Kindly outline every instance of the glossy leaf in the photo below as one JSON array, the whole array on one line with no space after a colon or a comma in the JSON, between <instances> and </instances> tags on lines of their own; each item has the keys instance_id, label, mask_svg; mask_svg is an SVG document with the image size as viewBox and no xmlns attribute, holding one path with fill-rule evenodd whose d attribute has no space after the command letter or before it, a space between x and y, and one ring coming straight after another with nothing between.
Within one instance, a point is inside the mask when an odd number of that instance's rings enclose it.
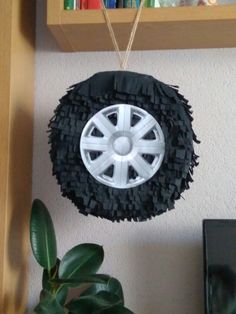
<instances>
[{"instance_id":1,"label":"glossy leaf","mask_svg":"<svg viewBox=\"0 0 236 314\"><path fill-rule=\"evenodd\" d=\"M93 274L91 275L79 275L75 278L63 279L55 279L51 281L52 283L61 284L66 284L74 287L82 284L93 283L97 283L102 285L106 285L109 281L110 277L108 275L98 274Z\"/></svg>"},{"instance_id":2,"label":"glossy leaf","mask_svg":"<svg viewBox=\"0 0 236 314\"><path fill-rule=\"evenodd\" d=\"M36 314L64 314L64 309L57 301L53 295L49 292L45 290L44 289L41 293L40 299L40 303L38 304L34 310Z\"/></svg>"},{"instance_id":3,"label":"glossy leaf","mask_svg":"<svg viewBox=\"0 0 236 314\"><path fill-rule=\"evenodd\" d=\"M63 286L56 292L55 297L57 300L61 305L65 305L66 300L68 295L68 292L69 290L67 286Z\"/></svg>"},{"instance_id":4,"label":"glossy leaf","mask_svg":"<svg viewBox=\"0 0 236 314\"><path fill-rule=\"evenodd\" d=\"M101 291L106 291L118 296L122 302L123 305L124 303L124 299L123 290L120 282L115 278L110 277L108 281L105 283L97 283L93 285L89 288L82 294L83 296L87 295L96 294Z\"/></svg>"},{"instance_id":5,"label":"glossy leaf","mask_svg":"<svg viewBox=\"0 0 236 314\"><path fill-rule=\"evenodd\" d=\"M38 263L47 270L51 270L55 266L57 257L57 253L56 240L54 228L52 220L50 215L46 207L42 201L37 199L33 202L32 206L30 222L30 237L32 250L35 257Z\"/></svg>"},{"instance_id":6,"label":"glossy leaf","mask_svg":"<svg viewBox=\"0 0 236 314\"><path fill-rule=\"evenodd\" d=\"M104 257L104 252L102 247L98 245L94 244L80 244L67 252L63 258L59 267L59 278L67 279L71 278L75 278L81 274L89 274L96 273L100 267L103 261Z\"/></svg>"},{"instance_id":7,"label":"glossy leaf","mask_svg":"<svg viewBox=\"0 0 236 314\"><path fill-rule=\"evenodd\" d=\"M105 291L102 291L95 295L89 296L83 296L76 300L72 300L67 306L68 309L70 313L77 314L94 314L98 312L99 311L112 307L116 305L120 305L120 300L117 296Z\"/></svg>"}]
</instances>

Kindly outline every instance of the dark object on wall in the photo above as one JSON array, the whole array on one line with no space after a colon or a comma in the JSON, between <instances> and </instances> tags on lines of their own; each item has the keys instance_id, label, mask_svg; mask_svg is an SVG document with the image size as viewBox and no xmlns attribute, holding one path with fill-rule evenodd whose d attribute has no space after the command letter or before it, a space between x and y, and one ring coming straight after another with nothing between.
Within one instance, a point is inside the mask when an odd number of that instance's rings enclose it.
<instances>
[{"instance_id":1,"label":"dark object on wall","mask_svg":"<svg viewBox=\"0 0 236 314\"><path fill-rule=\"evenodd\" d=\"M114 221L126 220L144 221L174 208L175 200L179 199L183 191L189 188L189 184L192 180L193 168L198 165L196 156L194 152L193 141L198 142L191 126L192 119L190 108L186 99L178 93L177 87L167 85L150 76L131 72L116 71L98 73L87 80L71 87L65 96L61 100L49 125L50 130L49 141L51 145L50 155L53 165L53 173L61 187L62 195L69 198L78 208L80 212L86 215L90 214Z\"/></svg>"},{"instance_id":2,"label":"dark object on wall","mask_svg":"<svg viewBox=\"0 0 236 314\"><path fill-rule=\"evenodd\" d=\"M236 243L236 220L205 220L203 224L204 246L205 281L205 314L236 314L236 249L235 251Z\"/></svg>"}]
</instances>

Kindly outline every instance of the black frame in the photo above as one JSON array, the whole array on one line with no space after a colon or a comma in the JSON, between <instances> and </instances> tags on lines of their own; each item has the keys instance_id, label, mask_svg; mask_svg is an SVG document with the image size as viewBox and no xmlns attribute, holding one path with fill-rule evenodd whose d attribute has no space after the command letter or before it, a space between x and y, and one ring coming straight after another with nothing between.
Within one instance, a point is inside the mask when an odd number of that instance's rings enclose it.
<instances>
[{"instance_id":1,"label":"black frame","mask_svg":"<svg viewBox=\"0 0 236 314\"><path fill-rule=\"evenodd\" d=\"M209 300L208 297L209 290L208 285L208 271L207 248L207 237L206 233L207 229L207 225L210 223L215 223L227 225L234 225L236 230L236 219L206 219L204 220L203 221L203 256L204 262L203 260L204 268L204 302L205 314L212 314L210 311L208 300ZM236 240L235 238L235 242L236 244Z\"/></svg>"}]
</instances>

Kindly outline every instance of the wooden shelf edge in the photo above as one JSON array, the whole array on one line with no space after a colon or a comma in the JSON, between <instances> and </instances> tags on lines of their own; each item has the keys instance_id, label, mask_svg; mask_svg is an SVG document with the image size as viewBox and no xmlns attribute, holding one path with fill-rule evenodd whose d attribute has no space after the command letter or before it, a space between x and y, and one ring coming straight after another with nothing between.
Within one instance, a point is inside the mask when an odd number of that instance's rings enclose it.
<instances>
[{"instance_id":1,"label":"wooden shelf edge","mask_svg":"<svg viewBox=\"0 0 236 314\"><path fill-rule=\"evenodd\" d=\"M151 22L185 22L192 21L235 20L236 18L236 5L223 5L221 6L199 6L193 7L159 8L144 8L141 15L140 23ZM80 24L100 24L105 23L105 19L101 10L84 10L68 11L60 10L60 18L56 21L63 25ZM120 23L118 24L127 23L132 23L135 17L136 9L118 9L112 10L108 10L110 18L112 23ZM48 17L47 24L50 25L55 25L55 19L52 19L50 14Z\"/></svg>"},{"instance_id":2,"label":"wooden shelf edge","mask_svg":"<svg viewBox=\"0 0 236 314\"><path fill-rule=\"evenodd\" d=\"M236 5L223 5L219 6L207 6L164 8L144 8L142 12L133 47L133 50L193 49L198 48L213 48L236 47ZM53 11L48 12L48 26L52 32L62 51L72 52L81 51L112 51L113 48L102 10L83 10L67 11L63 10L62 0L48 0L48 9ZM129 33L137 11L136 9L110 9L108 11L121 50L126 49Z\"/></svg>"}]
</instances>

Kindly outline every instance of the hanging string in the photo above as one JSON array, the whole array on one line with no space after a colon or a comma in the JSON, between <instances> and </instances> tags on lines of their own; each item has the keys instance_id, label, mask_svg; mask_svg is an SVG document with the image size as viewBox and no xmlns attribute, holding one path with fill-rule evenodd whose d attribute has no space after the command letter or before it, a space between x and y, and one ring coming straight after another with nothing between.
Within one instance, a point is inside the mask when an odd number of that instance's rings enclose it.
<instances>
[{"instance_id":1,"label":"hanging string","mask_svg":"<svg viewBox=\"0 0 236 314\"><path fill-rule=\"evenodd\" d=\"M145 0L141 0L140 5L137 11L133 25L131 31L129 39L125 52L123 57L122 55L113 29L110 18L108 14L107 8L105 7L104 0L101 0L102 5L102 9L111 38L115 51L119 60L120 68L124 71L127 67L128 62L130 54L134 40L141 14L144 4Z\"/></svg>"}]
</instances>

